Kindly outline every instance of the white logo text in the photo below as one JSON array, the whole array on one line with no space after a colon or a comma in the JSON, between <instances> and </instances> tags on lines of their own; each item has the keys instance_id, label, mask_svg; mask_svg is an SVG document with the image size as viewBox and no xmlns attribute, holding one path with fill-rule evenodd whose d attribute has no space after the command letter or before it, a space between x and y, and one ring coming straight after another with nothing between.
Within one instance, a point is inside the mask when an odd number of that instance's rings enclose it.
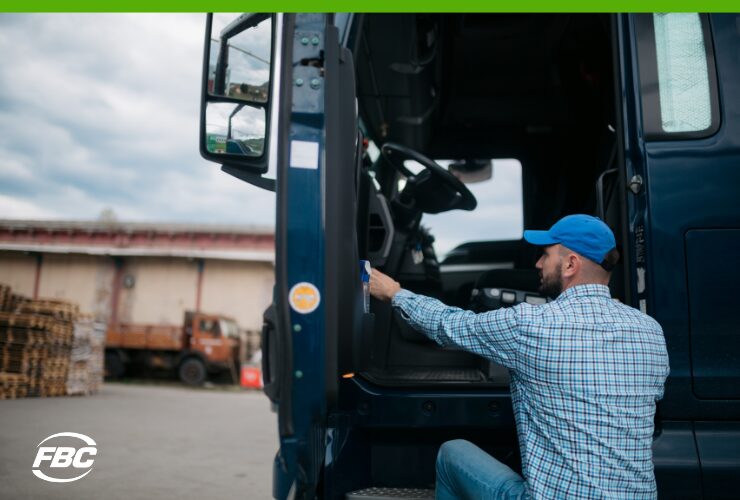
<instances>
[{"instance_id":1,"label":"white logo text","mask_svg":"<svg viewBox=\"0 0 740 500\"><path fill-rule=\"evenodd\" d=\"M83 434L71 432L62 432L50 436L41 441L37 447L38 449L32 468L32 473L44 481L59 483L73 482L82 478L91 472L97 450L95 440ZM72 477L51 477L39 469L47 463L50 469L66 470L72 468L80 472L86 469L85 473ZM62 438L64 437L77 439L83 442L86 446L77 447L65 446L41 446L46 442L55 438Z\"/></svg>"}]
</instances>

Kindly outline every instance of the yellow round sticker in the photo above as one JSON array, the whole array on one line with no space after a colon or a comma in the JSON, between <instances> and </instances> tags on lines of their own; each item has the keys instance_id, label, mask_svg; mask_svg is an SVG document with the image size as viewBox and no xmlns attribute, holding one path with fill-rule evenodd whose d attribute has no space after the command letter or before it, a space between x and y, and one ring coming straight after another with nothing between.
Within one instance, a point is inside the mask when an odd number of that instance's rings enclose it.
<instances>
[{"instance_id":1,"label":"yellow round sticker","mask_svg":"<svg viewBox=\"0 0 740 500\"><path fill-rule=\"evenodd\" d=\"M292 309L301 314L308 314L316 310L320 303L320 294L318 289L313 284L306 282L299 282L290 289L289 296L289 302Z\"/></svg>"}]
</instances>

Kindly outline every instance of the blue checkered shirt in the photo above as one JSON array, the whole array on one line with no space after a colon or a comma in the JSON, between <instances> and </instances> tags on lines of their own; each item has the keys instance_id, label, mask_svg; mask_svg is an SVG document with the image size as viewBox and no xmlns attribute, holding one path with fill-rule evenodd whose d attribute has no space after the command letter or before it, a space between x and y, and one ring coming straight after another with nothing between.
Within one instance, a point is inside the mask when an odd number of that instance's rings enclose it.
<instances>
[{"instance_id":1,"label":"blue checkered shirt","mask_svg":"<svg viewBox=\"0 0 740 500\"><path fill-rule=\"evenodd\" d=\"M511 394L522 458L523 472L529 495L537 499L609 498L632 499L651 499L657 496L651 449L654 424L655 402L663 397L664 383L669 371L668 358L662 329L656 321L639 311L611 299L608 286L588 284L568 288L555 301L542 305L520 304L516 306L479 314L444 305L437 300L402 290L393 297L393 305L400 309L411 325L443 346L456 345L509 368L511 375Z\"/></svg>"}]
</instances>

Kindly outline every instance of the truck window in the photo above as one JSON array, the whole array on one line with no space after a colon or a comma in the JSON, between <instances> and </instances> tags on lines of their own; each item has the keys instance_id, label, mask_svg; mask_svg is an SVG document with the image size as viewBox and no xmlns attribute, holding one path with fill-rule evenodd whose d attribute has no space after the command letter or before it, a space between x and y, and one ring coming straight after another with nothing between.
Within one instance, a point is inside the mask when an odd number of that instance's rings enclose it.
<instances>
[{"instance_id":1,"label":"truck window","mask_svg":"<svg viewBox=\"0 0 740 500\"><path fill-rule=\"evenodd\" d=\"M711 116L709 82L707 69L706 52L699 15L690 13L654 14L654 19L662 129L667 132L680 132L706 130L711 124Z\"/></svg>"},{"instance_id":2,"label":"truck window","mask_svg":"<svg viewBox=\"0 0 740 500\"><path fill-rule=\"evenodd\" d=\"M434 248L441 261L449 251L464 243L479 241L512 240L521 239L523 234L522 167L517 159L495 159L493 163L493 175L489 180L466 184L478 201L478 207L472 212L454 210L438 214L424 214L421 224L427 228L435 238ZM405 165L410 171L417 173L424 168L412 160L406 160ZM450 160L436 160L442 167L447 167L454 161ZM400 178L399 183L399 191L403 188L406 179Z\"/></svg>"},{"instance_id":3,"label":"truck window","mask_svg":"<svg viewBox=\"0 0 740 500\"><path fill-rule=\"evenodd\" d=\"M238 326L235 322L224 319L220 319L220 325L221 331L225 337L239 338L239 331Z\"/></svg>"},{"instance_id":4,"label":"truck window","mask_svg":"<svg viewBox=\"0 0 740 500\"><path fill-rule=\"evenodd\" d=\"M715 133L719 125L714 57L708 21L705 16L694 13L658 13L637 17L637 22L644 125L647 137L668 139L704 137Z\"/></svg>"},{"instance_id":5,"label":"truck window","mask_svg":"<svg viewBox=\"0 0 740 500\"><path fill-rule=\"evenodd\" d=\"M211 335L215 337L220 334L219 329L219 325L217 321L208 319L202 319L200 322L200 329L201 333L205 333Z\"/></svg>"}]
</instances>

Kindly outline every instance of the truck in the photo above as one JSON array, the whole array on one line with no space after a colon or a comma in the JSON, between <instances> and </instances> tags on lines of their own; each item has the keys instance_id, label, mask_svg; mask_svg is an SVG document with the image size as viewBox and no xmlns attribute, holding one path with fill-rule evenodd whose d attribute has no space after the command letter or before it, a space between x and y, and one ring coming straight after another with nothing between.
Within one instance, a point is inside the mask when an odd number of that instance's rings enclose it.
<instances>
[{"instance_id":1,"label":"truck","mask_svg":"<svg viewBox=\"0 0 740 500\"><path fill-rule=\"evenodd\" d=\"M734 498L740 470L740 339L736 291L740 273L740 18L737 14L674 13L646 14L375 14L262 14L207 16L201 103L201 155L244 182L275 192L276 261L273 303L266 313L262 336L264 390L276 409L280 446L274 460L273 496L280 499L433 498L436 453L443 442L457 438L467 439L516 470L522 470L506 369L471 353L438 346L408 325L388 304L372 300L366 312L357 261L366 260L408 289L439 298L447 304L480 311L550 300L538 292L537 249L522 242L522 229L544 229L566 214L586 213L601 217L613 230L622 259L611 275L611 296L654 317L663 328L672 369L656 411L652 459L660 498ZM210 150L206 138L210 130L233 128L262 147L241 154ZM231 84L270 85L265 100L227 95L226 73ZM207 87L209 61L213 68L213 87Z\"/></svg>"},{"instance_id":2,"label":"truck","mask_svg":"<svg viewBox=\"0 0 740 500\"><path fill-rule=\"evenodd\" d=\"M225 316L194 311L185 311L183 325L155 325L131 323L119 323L110 325L106 333L105 367L107 376L115 378L122 376L130 365L142 366L153 369L175 371L182 382L188 385L200 385L204 383L209 373L215 374L220 372L229 371L235 381L239 357L240 338L238 325L235 320Z\"/></svg>"}]
</instances>

